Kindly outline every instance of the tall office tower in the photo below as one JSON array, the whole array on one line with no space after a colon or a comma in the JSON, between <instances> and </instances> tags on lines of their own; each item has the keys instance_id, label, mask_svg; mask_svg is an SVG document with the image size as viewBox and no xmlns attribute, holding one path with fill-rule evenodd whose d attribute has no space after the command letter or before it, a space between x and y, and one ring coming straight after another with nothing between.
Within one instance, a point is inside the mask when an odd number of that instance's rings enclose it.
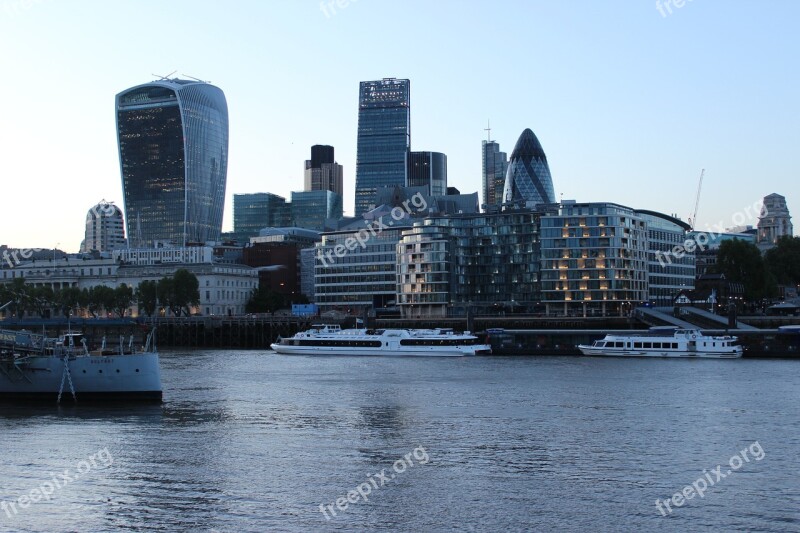
<instances>
[{"instance_id":1,"label":"tall office tower","mask_svg":"<svg viewBox=\"0 0 800 533\"><path fill-rule=\"evenodd\" d=\"M81 245L80 252L89 252L93 251L104 252L125 248L126 244L122 212L120 208L112 203L103 200L89 210L86 216L85 231L85 238Z\"/></svg>"},{"instance_id":2,"label":"tall office tower","mask_svg":"<svg viewBox=\"0 0 800 533\"><path fill-rule=\"evenodd\" d=\"M117 133L128 236L134 246L154 246L167 242L176 245L219 240L223 216L228 154L228 114L225 96L219 88L204 82L166 78L125 90L116 96Z\"/></svg>"},{"instance_id":3,"label":"tall office tower","mask_svg":"<svg viewBox=\"0 0 800 533\"><path fill-rule=\"evenodd\" d=\"M530 207L540 204L556 203L552 179L547 161L546 156L538 139L530 129L525 129L517 141L508 164L503 195L503 203L514 202L523 202Z\"/></svg>"},{"instance_id":4,"label":"tall office tower","mask_svg":"<svg viewBox=\"0 0 800 533\"><path fill-rule=\"evenodd\" d=\"M305 161L304 182L304 191L328 190L336 193L340 196L343 196L343 167L335 162L334 153L334 147L325 145L315 145L311 147L311 159Z\"/></svg>"},{"instance_id":5,"label":"tall office tower","mask_svg":"<svg viewBox=\"0 0 800 533\"><path fill-rule=\"evenodd\" d=\"M498 143L491 140L482 141L482 173L483 201L485 210L491 210L491 206L498 206L502 205L503 193L508 163L506 153L501 151Z\"/></svg>"},{"instance_id":6,"label":"tall office tower","mask_svg":"<svg viewBox=\"0 0 800 533\"><path fill-rule=\"evenodd\" d=\"M447 194L447 158L445 154L437 152L429 152L425 151L419 152L414 151L409 153L409 157L407 187L416 187L423 186L428 188L428 194L434 196L443 196Z\"/></svg>"},{"instance_id":7,"label":"tall office tower","mask_svg":"<svg viewBox=\"0 0 800 533\"><path fill-rule=\"evenodd\" d=\"M791 218L785 198L778 194L774 193L764 197L762 211L758 223L758 245L762 250L767 249L775 245L780 237L785 236L793 237L793 226L791 222Z\"/></svg>"},{"instance_id":8,"label":"tall office tower","mask_svg":"<svg viewBox=\"0 0 800 533\"><path fill-rule=\"evenodd\" d=\"M245 242L251 238L259 235L259 231L268 227L285 227L291 225L291 209L285 198L271 193L249 193L245 194L233 194L234 233L237 240Z\"/></svg>"},{"instance_id":9,"label":"tall office tower","mask_svg":"<svg viewBox=\"0 0 800 533\"><path fill-rule=\"evenodd\" d=\"M375 207L375 197L377 189L382 187L406 185L407 160L410 144L410 82L406 79L385 78L379 81L360 82L355 198L355 215L358 216Z\"/></svg>"}]
</instances>

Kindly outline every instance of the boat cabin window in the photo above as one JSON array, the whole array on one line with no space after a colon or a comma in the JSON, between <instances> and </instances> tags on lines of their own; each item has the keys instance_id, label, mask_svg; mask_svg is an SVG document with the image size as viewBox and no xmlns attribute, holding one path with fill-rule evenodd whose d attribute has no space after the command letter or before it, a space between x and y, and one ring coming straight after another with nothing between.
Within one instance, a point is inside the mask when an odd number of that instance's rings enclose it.
<instances>
[{"instance_id":1,"label":"boat cabin window","mask_svg":"<svg viewBox=\"0 0 800 533\"><path fill-rule=\"evenodd\" d=\"M656 349L661 349L662 347L662 343L658 342L659 343L653 343L653 348Z\"/></svg>"},{"instance_id":2,"label":"boat cabin window","mask_svg":"<svg viewBox=\"0 0 800 533\"><path fill-rule=\"evenodd\" d=\"M642 348L642 343L640 342L634 342L634 348Z\"/></svg>"},{"instance_id":3,"label":"boat cabin window","mask_svg":"<svg viewBox=\"0 0 800 533\"><path fill-rule=\"evenodd\" d=\"M643 344L643 348L646 349L650 349L653 347L651 342L644 342Z\"/></svg>"}]
</instances>

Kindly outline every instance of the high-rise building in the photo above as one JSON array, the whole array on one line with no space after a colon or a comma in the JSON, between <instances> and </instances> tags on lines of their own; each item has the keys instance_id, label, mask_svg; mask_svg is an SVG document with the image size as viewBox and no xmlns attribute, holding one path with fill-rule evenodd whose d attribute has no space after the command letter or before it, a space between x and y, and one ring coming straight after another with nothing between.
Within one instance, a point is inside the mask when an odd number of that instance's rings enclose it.
<instances>
[{"instance_id":1,"label":"high-rise building","mask_svg":"<svg viewBox=\"0 0 800 533\"><path fill-rule=\"evenodd\" d=\"M109 252L119 249L124 248L126 244L122 211L119 207L110 202L103 200L88 211L85 224L85 237L81 245L80 252Z\"/></svg>"},{"instance_id":2,"label":"high-rise building","mask_svg":"<svg viewBox=\"0 0 800 533\"><path fill-rule=\"evenodd\" d=\"M175 79L163 79L124 90L116 96L117 134L128 236L135 246L150 246L166 242L181 245L191 242L215 241L220 237L223 215L228 153L228 114L225 96L219 88L204 82Z\"/></svg>"},{"instance_id":3,"label":"high-rise building","mask_svg":"<svg viewBox=\"0 0 800 533\"><path fill-rule=\"evenodd\" d=\"M437 152L421 151L413 151L409 153L408 162L407 187L426 187L429 195L436 196L443 196L447 194L447 158L445 154Z\"/></svg>"},{"instance_id":4,"label":"high-rise building","mask_svg":"<svg viewBox=\"0 0 800 533\"><path fill-rule=\"evenodd\" d=\"M305 161L304 182L304 191L310 191L329 190L343 197L343 167L335 162L334 153L334 147L325 145L315 145L311 147L311 159Z\"/></svg>"},{"instance_id":5,"label":"high-rise building","mask_svg":"<svg viewBox=\"0 0 800 533\"><path fill-rule=\"evenodd\" d=\"M359 216L375 207L375 194L379 187L406 186L407 161L410 144L410 82L406 79L387 78L377 81L360 82L355 198L355 215Z\"/></svg>"},{"instance_id":6,"label":"high-rise building","mask_svg":"<svg viewBox=\"0 0 800 533\"><path fill-rule=\"evenodd\" d=\"M503 192L505 185L506 173L508 165L507 154L501 151L498 143L490 140L482 141L482 173L483 203L485 210L490 211L493 207L498 208L502 204Z\"/></svg>"},{"instance_id":7,"label":"high-rise building","mask_svg":"<svg viewBox=\"0 0 800 533\"><path fill-rule=\"evenodd\" d=\"M774 246L780 237L785 236L793 237L793 226L791 222L791 217L784 197L778 194L774 193L764 197L762 212L758 224L758 246L763 250Z\"/></svg>"},{"instance_id":8,"label":"high-rise building","mask_svg":"<svg viewBox=\"0 0 800 533\"><path fill-rule=\"evenodd\" d=\"M315 190L313 191L292 192L291 199L291 212L292 226L319 231L325 231L328 221L337 221L342 218L343 210L342 196L329 190Z\"/></svg>"},{"instance_id":9,"label":"high-rise building","mask_svg":"<svg viewBox=\"0 0 800 533\"><path fill-rule=\"evenodd\" d=\"M502 202L505 204L511 202L522 202L531 207L540 204L551 204L555 202L554 188L546 156L538 139L530 129L525 129L517 141L508 164Z\"/></svg>"},{"instance_id":10,"label":"high-rise building","mask_svg":"<svg viewBox=\"0 0 800 533\"><path fill-rule=\"evenodd\" d=\"M290 206L283 197L270 193L252 193L248 194L233 194L234 233L237 240L246 241L255 236L259 235L260 230L267 227L283 227L291 225L291 215Z\"/></svg>"}]
</instances>

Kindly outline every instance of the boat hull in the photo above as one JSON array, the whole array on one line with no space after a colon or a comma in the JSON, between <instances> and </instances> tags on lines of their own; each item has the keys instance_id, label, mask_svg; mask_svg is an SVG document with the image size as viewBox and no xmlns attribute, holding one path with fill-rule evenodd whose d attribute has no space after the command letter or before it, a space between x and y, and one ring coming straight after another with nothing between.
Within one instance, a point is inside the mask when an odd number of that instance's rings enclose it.
<instances>
[{"instance_id":1,"label":"boat hull","mask_svg":"<svg viewBox=\"0 0 800 533\"><path fill-rule=\"evenodd\" d=\"M584 345L579 345L578 348L583 355L591 356L614 357L664 358L677 358L696 359L700 358L713 359L733 359L742 357L741 351L737 352L705 352L671 351L667 352L663 351L655 351L637 350L631 351L596 348Z\"/></svg>"},{"instance_id":2,"label":"boat hull","mask_svg":"<svg viewBox=\"0 0 800 533\"><path fill-rule=\"evenodd\" d=\"M358 347L293 346L275 343L270 346L276 353L284 355L329 356L372 356L395 357L460 357L491 353L491 347L487 345L479 345L455 347L446 350L441 347L433 347L417 346L412 348L408 347L400 347L392 349L380 348Z\"/></svg>"},{"instance_id":3,"label":"boat hull","mask_svg":"<svg viewBox=\"0 0 800 533\"><path fill-rule=\"evenodd\" d=\"M151 352L138 354L103 356L77 356L68 360L70 375L78 402L160 402L162 398L162 391L158 353ZM56 402L64 374L64 360L56 357L32 356L15 365L8 361L0 361L0 400ZM61 401L65 403L75 402L69 384L65 380Z\"/></svg>"}]
</instances>

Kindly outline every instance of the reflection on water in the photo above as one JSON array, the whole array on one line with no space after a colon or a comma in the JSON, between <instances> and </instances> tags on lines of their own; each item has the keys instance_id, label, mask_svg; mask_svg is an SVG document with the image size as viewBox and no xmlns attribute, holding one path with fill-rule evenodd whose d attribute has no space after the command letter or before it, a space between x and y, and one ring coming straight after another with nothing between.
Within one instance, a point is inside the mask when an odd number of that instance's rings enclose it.
<instances>
[{"instance_id":1,"label":"reflection on water","mask_svg":"<svg viewBox=\"0 0 800 533\"><path fill-rule=\"evenodd\" d=\"M280 357L252 352L203 351L165 354L162 363L166 402L161 406L122 407L72 406L3 407L0 411L0 447L3 451L0 500L13 503L56 473L72 468L100 449L107 449L114 459L112 466L93 469L56 493L10 516L0 510L0 531L275 531L378 530L391 531L499 530L683 531L691 529L783 531L800 529L796 450L800 448L800 380L795 361L650 361L579 358L517 358L413 359ZM765 460L747 465L706 494L663 519L653 503L670 496L757 439L765 449ZM422 445L431 461L414 466L327 522L318 505L334 501Z\"/></svg>"}]
</instances>

